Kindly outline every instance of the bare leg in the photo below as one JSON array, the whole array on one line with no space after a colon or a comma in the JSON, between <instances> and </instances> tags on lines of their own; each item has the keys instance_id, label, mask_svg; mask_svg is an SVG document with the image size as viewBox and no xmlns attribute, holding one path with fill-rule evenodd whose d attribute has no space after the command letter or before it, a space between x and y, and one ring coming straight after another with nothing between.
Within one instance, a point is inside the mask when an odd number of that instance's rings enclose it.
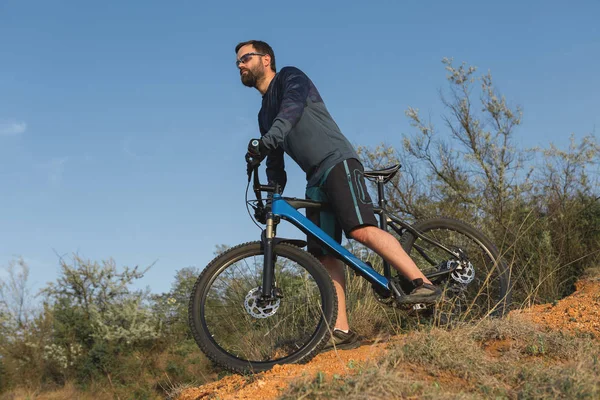
<instances>
[{"instance_id":1,"label":"bare leg","mask_svg":"<svg viewBox=\"0 0 600 400\"><path fill-rule=\"evenodd\" d=\"M349 326L347 317L345 293L345 282L344 265L338 260L335 257L326 255L318 258L327 270L332 278L338 299L338 313L337 320L334 327L343 330L348 330Z\"/></svg>"},{"instance_id":2,"label":"bare leg","mask_svg":"<svg viewBox=\"0 0 600 400\"><path fill-rule=\"evenodd\" d=\"M422 279L424 283L431 283L418 268L414 262L404 250L396 238L388 232L374 226L364 226L355 229L351 233L352 238L363 244L377 253L402 274L411 281L418 278Z\"/></svg>"}]
</instances>

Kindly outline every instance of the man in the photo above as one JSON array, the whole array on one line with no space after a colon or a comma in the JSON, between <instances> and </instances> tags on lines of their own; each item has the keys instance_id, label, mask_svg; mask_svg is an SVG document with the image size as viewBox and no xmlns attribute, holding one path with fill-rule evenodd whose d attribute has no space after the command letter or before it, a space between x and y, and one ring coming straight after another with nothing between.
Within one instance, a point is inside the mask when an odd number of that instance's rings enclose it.
<instances>
[{"instance_id":1,"label":"man","mask_svg":"<svg viewBox=\"0 0 600 400\"><path fill-rule=\"evenodd\" d=\"M250 145L248 151L249 155L260 160L266 158L266 173L270 184L278 183L284 189L287 179L284 164L284 151L306 172L307 183L306 196L311 199L330 202L335 214L307 211L307 217L340 243L343 230L347 237L358 241L379 254L400 272L413 282L415 289L403 299L408 303L433 303L440 297L441 293L422 273L392 235L379 228L365 184L362 165L354 148L342 133L330 114L313 82L297 67L284 67L277 73L274 52L266 42L253 40L240 43L235 48L237 58L236 62L243 85L256 88L262 96L262 106L258 115L258 119L261 136L258 154ZM346 311L345 294L345 280L343 264L337 259L308 237L308 250L319 259L331 275L338 297L338 317L331 340L339 350L359 346L356 334L349 329Z\"/></svg>"}]
</instances>

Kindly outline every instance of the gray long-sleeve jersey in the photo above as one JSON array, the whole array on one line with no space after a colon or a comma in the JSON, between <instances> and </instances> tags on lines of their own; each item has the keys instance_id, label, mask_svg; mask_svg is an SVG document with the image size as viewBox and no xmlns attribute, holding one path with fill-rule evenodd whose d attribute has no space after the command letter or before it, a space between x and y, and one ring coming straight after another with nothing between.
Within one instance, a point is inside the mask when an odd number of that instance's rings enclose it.
<instances>
[{"instance_id":1,"label":"gray long-sleeve jersey","mask_svg":"<svg viewBox=\"0 0 600 400\"><path fill-rule=\"evenodd\" d=\"M359 158L349 140L344 136L328 111L316 87L306 74L294 67L284 67L276 74L263 97L262 106L258 115L259 126L263 142L270 152L266 159L267 177L272 185L276 182L284 188L287 180L284 163L284 151L292 158L306 174L307 186L315 185L327 169L345 159Z\"/></svg>"}]
</instances>

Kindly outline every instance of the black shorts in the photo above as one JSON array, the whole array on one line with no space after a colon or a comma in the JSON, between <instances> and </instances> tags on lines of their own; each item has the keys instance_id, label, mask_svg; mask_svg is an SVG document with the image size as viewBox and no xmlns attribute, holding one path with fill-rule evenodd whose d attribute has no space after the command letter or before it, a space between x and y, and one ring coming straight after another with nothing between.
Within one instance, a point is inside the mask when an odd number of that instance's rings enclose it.
<instances>
[{"instance_id":1,"label":"black shorts","mask_svg":"<svg viewBox=\"0 0 600 400\"><path fill-rule=\"evenodd\" d=\"M349 239L350 232L356 228L367 225L378 226L377 220L375 216L371 199L366 187L363 166L357 159L348 159L337 164L329 170L317 185L306 189L306 198L317 201L329 203L331 211L322 211L308 208L306 212L306 217L322 229L339 243L341 244L342 230ZM315 256L321 256L329 252L315 240L309 236L307 237L308 246L307 250Z\"/></svg>"}]
</instances>

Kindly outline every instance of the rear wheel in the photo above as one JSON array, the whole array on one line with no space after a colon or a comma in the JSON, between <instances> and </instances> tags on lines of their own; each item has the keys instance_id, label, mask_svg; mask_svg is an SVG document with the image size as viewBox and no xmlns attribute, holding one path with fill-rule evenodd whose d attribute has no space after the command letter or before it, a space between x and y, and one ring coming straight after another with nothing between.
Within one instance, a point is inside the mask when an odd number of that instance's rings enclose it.
<instances>
[{"instance_id":1,"label":"rear wheel","mask_svg":"<svg viewBox=\"0 0 600 400\"><path fill-rule=\"evenodd\" d=\"M282 243L275 246L274 291L274 300L264 303L260 299L264 260L260 242L253 242L234 247L215 258L200 275L193 289L189 306L189 322L195 340L204 353L218 365L235 372L258 372L267 370L278 364L307 362L317 354L328 339L330 331L337 316L337 299L331 278L320 262L310 254L294 246Z\"/></svg>"},{"instance_id":2,"label":"rear wheel","mask_svg":"<svg viewBox=\"0 0 600 400\"><path fill-rule=\"evenodd\" d=\"M482 232L464 222L447 218L436 218L418 222L412 227L426 237L434 240L453 250L458 249L465 255L464 260L453 256L446 251L409 232L404 235L403 247L427 277L456 267L453 273L429 278L444 291L444 300L435 307L436 315L445 322L449 320L460 321L479 319L488 316L503 316L510 301L509 272L496 247Z\"/></svg>"}]
</instances>

